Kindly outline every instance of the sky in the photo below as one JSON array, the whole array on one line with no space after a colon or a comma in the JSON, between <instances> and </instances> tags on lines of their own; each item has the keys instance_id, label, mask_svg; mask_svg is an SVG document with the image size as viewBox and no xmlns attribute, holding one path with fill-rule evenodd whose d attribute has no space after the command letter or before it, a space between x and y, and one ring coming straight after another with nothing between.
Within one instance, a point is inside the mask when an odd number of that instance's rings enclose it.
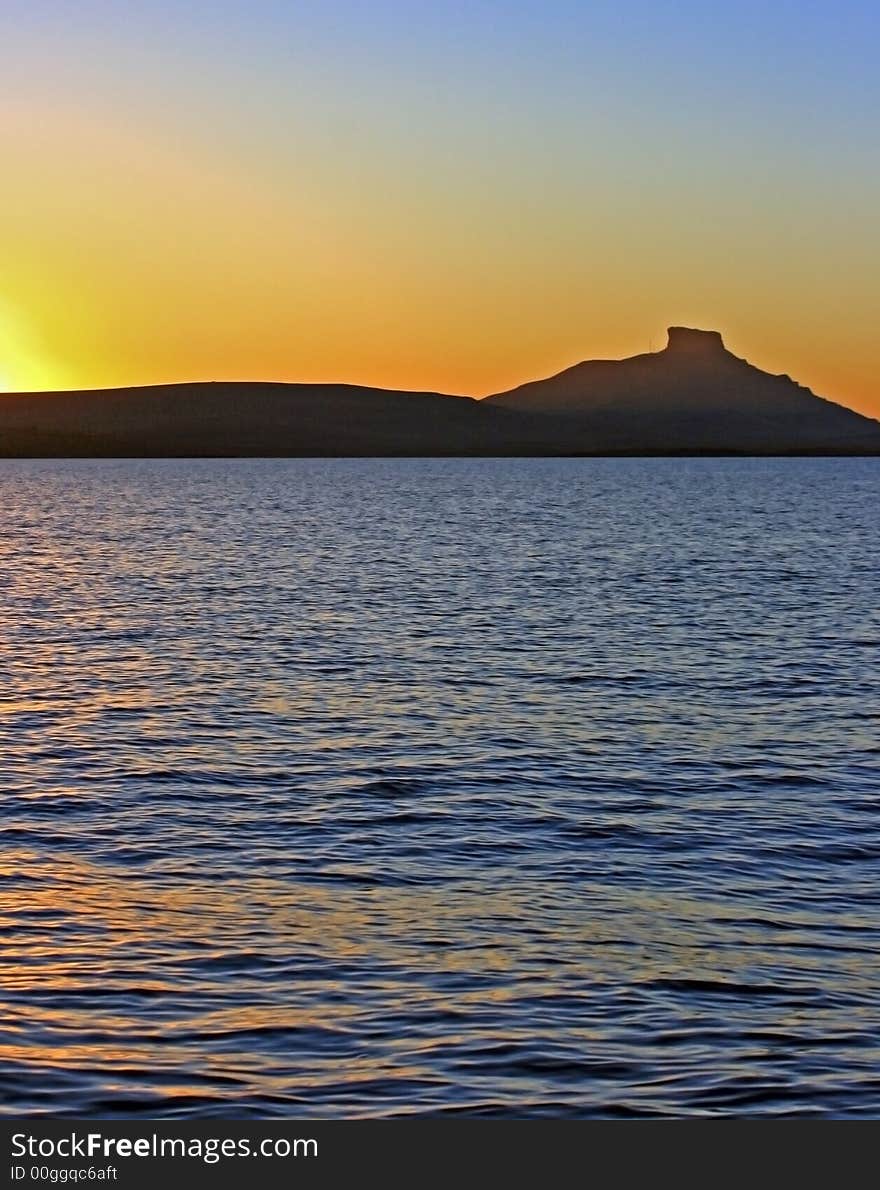
<instances>
[{"instance_id":1,"label":"sky","mask_svg":"<svg viewBox=\"0 0 880 1190\"><path fill-rule=\"evenodd\" d=\"M662 346L670 323L720 329L732 351L861 411L880 417L880 5L870 2L658 0L467 0L309 0L137 0L0 0L0 390L79 388L197 379L329 380L483 395L594 357L616 358Z\"/></svg>"}]
</instances>

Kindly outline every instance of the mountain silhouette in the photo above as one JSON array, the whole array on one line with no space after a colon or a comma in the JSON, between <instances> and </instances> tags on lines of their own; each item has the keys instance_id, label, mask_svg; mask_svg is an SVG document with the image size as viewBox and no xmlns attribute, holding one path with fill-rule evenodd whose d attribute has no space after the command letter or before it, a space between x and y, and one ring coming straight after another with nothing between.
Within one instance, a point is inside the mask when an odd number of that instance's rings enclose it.
<instances>
[{"instance_id":1,"label":"mountain silhouette","mask_svg":"<svg viewBox=\"0 0 880 1190\"><path fill-rule=\"evenodd\" d=\"M486 399L489 403L514 411L566 422L571 444L604 451L780 453L878 451L880 423L819 397L787 376L765 372L727 351L720 332L670 326L666 349L621 360L594 360L580 363L548 379L536 381Z\"/></svg>"},{"instance_id":2,"label":"mountain silhouette","mask_svg":"<svg viewBox=\"0 0 880 1190\"><path fill-rule=\"evenodd\" d=\"M0 457L378 456L680 454L880 454L880 423L820 397L786 377L769 374L728 352L719 333L672 326L666 349L626 359L586 361L553 376L483 399L332 384L221 382L46 393L0 395Z\"/></svg>"}]
</instances>

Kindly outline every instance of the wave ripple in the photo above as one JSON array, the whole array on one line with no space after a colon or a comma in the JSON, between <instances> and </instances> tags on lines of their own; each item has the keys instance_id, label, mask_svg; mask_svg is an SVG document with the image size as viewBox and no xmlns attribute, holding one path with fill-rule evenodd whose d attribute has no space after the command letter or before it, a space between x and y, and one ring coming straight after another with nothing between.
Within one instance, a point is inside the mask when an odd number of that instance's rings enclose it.
<instances>
[{"instance_id":1,"label":"wave ripple","mask_svg":"<svg viewBox=\"0 0 880 1190\"><path fill-rule=\"evenodd\" d=\"M880 822L878 818L880 587L877 460L383 460L3 462L0 568L4 614L0 708L0 1099L6 1112L71 1116L380 1116L438 1114L563 1116L876 1115L880 1107Z\"/></svg>"}]
</instances>

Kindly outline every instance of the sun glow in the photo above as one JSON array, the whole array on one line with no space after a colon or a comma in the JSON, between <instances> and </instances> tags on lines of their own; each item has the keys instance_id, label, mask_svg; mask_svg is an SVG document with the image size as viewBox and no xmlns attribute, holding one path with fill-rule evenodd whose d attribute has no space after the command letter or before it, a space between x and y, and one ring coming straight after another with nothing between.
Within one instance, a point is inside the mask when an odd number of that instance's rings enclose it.
<instances>
[{"instance_id":1,"label":"sun glow","mask_svg":"<svg viewBox=\"0 0 880 1190\"><path fill-rule=\"evenodd\" d=\"M53 362L42 348L39 338L15 312L10 305L0 298L0 392L35 391L63 387L63 378Z\"/></svg>"}]
</instances>

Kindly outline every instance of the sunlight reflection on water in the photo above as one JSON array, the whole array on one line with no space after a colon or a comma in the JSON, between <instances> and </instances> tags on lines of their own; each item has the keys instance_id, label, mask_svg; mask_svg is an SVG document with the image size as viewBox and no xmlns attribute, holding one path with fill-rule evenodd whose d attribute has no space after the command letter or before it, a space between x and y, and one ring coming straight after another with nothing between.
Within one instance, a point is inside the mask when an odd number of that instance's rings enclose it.
<instances>
[{"instance_id":1,"label":"sunlight reflection on water","mask_svg":"<svg viewBox=\"0 0 880 1190\"><path fill-rule=\"evenodd\" d=\"M877 460L388 460L3 462L0 582L4 604L0 733L2 1015L0 1075L5 1110L75 1114L379 1115L452 1111L497 1114L875 1114L880 1107L877 858L880 587Z\"/></svg>"}]
</instances>

